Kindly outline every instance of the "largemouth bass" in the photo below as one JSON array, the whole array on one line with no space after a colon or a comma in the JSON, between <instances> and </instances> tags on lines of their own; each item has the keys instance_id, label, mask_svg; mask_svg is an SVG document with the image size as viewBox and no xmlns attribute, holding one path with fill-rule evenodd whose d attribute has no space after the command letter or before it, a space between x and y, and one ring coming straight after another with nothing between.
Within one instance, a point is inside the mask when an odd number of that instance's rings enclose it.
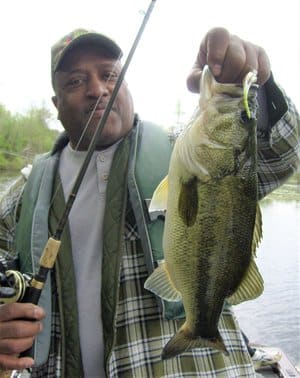
<instances>
[{"instance_id":1,"label":"largemouth bass","mask_svg":"<svg viewBox=\"0 0 300 378\"><path fill-rule=\"evenodd\" d=\"M226 84L217 83L206 65L202 74L199 110L193 120L182 134L177 138L171 158L168 175L154 192L149 211L167 209L163 239L164 261L145 282L145 288L168 301L183 301L186 317L184 324L163 349L162 358L167 359L195 347L213 347L225 353L228 353L218 328L218 323L225 301L233 305L256 297L263 291L263 281L254 261L256 247L261 237L261 216L258 205L257 193L256 100L257 86L253 84L256 75L250 72L244 80L244 85Z\"/></svg>"}]
</instances>

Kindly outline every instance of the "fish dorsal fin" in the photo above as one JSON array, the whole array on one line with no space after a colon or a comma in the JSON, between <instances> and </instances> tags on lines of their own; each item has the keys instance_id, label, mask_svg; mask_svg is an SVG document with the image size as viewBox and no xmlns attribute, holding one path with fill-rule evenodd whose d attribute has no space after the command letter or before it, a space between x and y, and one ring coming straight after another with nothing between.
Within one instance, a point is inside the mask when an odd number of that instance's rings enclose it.
<instances>
[{"instance_id":1,"label":"fish dorsal fin","mask_svg":"<svg viewBox=\"0 0 300 378\"><path fill-rule=\"evenodd\" d=\"M236 291L228 298L225 298L227 302L232 305L236 305L247 300L251 300L256 298L262 294L264 288L264 284L263 279L252 256L249 267L241 283Z\"/></svg>"},{"instance_id":2,"label":"fish dorsal fin","mask_svg":"<svg viewBox=\"0 0 300 378\"><path fill-rule=\"evenodd\" d=\"M152 292L163 299L168 301L175 302L181 301L182 297L180 293L174 286L172 282L168 272L166 268L165 263L161 263L153 272L148 278L145 282L144 288Z\"/></svg>"},{"instance_id":3,"label":"fish dorsal fin","mask_svg":"<svg viewBox=\"0 0 300 378\"><path fill-rule=\"evenodd\" d=\"M197 182L197 178L195 177L186 183L181 183L181 188L179 196L178 207L178 212L185 225L189 227L195 223L197 215L198 209L198 201Z\"/></svg>"},{"instance_id":4,"label":"fish dorsal fin","mask_svg":"<svg viewBox=\"0 0 300 378\"><path fill-rule=\"evenodd\" d=\"M261 210L259 204L257 204L256 216L252 244L252 255L256 257L256 251L259 244L262 238L262 217Z\"/></svg>"},{"instance_id":5,"label":"fish dorsal fin","mask_svg":"<svg viewBox=\"0 0 300 378\"><path fill-rule=\"evenodd\" d=\"M248 269L244 277L237 290L228 298L226 300L229 304L236 305L240 303L245 301L254 299L261 295L264 288L264 284L263 279L259 271L254 259L256 256L256 249L261 239L262 235L262 220L261 211L259 205L257 205L257 210L256 215L255 226L253 235L252 248L252 254L250 264Z\"/></svg>"},{"instance_id":6,"label":"fish dorsal fin","mask_svg":"<svg viewBox=\"0 0 300 378\"><path fill-rule=\"evenodd\" d=\"M149 212L161 211L165 211L167 209L168 189L168 176L166 176L159 184L155 190L152 197L149 207Z\"/></svg>"},{"instance_id":7,"label":"fish dorsal fin","mask_svg":"<svg viewBox=\"0 0 300 378\"><path fill-rule=\"evenodd\" d=\"M205 65L202 72L200 79L199 85L200 91L199 103L200 109L202 109L206 103L210 100L213 95L213 91L212 88L214 87L215 79L208 65Z\"/></svg>"}]
</instances>

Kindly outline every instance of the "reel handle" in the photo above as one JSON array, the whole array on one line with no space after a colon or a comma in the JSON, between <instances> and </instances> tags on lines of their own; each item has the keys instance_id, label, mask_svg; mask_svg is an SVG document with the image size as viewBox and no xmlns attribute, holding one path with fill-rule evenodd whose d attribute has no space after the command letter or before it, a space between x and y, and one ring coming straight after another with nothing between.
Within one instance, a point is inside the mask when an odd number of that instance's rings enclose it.
<instances>
[{"instance_id":1,"label":"reel handle","mask_svg":"<svg viewBox=\"0 0 300 378\"><path fill-rule=\"evenodd\" d=\"M20 302L24 296L28 286L28 282L29 278L27 275L23 275L21 272L13 270L8 270L3 274L1 274L0 291L0 303L2 304L7 303L11 303Z\"/></svg>"}]
</instances>

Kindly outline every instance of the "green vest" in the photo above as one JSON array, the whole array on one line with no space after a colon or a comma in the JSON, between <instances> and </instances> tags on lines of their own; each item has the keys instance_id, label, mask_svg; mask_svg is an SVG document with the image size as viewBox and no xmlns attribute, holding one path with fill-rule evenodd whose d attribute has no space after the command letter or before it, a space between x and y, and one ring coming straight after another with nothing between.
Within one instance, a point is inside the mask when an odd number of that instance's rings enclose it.
<instances>
[{"instance_id":1,"label":"green vest","mask_svg":"<svg viewBox=\"0 0 300 378\"><path fill-rule=\"evenodd\" d=\"M138 227L149 274L156 268L156 261L163 259L162 240L164 222L162 218L150 219L147 209L146 200L151 198L154 190L159 183L167 174L172 147L169 139L165 131L156 125L148 122L137 122L131 133L120 143L113 160L107 190L107 203L104 219L103 261L102 284L102 309L105 314L103 321L105 352L105 360L107 360L114 343L113 326L117 301L118 281L118 275L121 255L124 220L128 193ZM56 175L60 152L54 154L46 154L38 157L35 161L23 194L21 211L16 233L16 246L20 260L20 271L25 272L36 272L41 254L49 236L49 228L52 233L57 221L58 213L62 211L64 203L62 191L51 206L51 196L60 186ZM56 273L59 289L63 298L64 309L61 313L63 333L65 333L65 342L63 356L66 366L63 373L67 376L72 376L72 372L78 373L81 369L80 351L77 327L77 321L75 293L73 289L74 283L74 276L68 231L67 226L56 266ZM51 321L51 281L49 276L40 299L39 304L44 307L47 315L43 325L43 330L36 339L34 350L36 365L39 366L47 361L50 347ZM182 304L166 302L158 300L167 319L182 318L184 314ZM61 280L58 276L68 268L68 279ZM68 348L73 352L68 354Z\"/></svg>"}]
</instances>

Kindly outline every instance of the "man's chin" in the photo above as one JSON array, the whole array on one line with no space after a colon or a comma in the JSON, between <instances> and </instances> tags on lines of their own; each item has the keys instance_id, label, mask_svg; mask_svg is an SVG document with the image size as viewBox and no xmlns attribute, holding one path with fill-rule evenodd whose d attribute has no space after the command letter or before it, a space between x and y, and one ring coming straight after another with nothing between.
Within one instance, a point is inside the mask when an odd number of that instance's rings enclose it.
<instances>
[{"instance_id":1,"label":"man's chin","mask_svg":"<svg viewBox=\"0 0 300 378\"><path fill-rule=\"evenodd\" d=\"M121 135L100 135L100 136L97 141L95 147L96 150L102 150L107 148L119 141L119 140L123 138L123 136ZM83 138L79 141L77 141L76 146L77 146L77 150L88 150L92 142L94 135L89 135L91 136ZM73 147L73 142L72 145Z\"/></svg>"},{"instance_id":2,"label":"man's chin","mask_svg":"<svg viewBox=\"0 0 300 378\"><path fill-rule=\"evenodd\" d=\"M87 150L91 143L94 138L95 133L99 134L97 137L96 148L97 150L106 148L112 145L117 142L125 136L128 132L127 128L122 125L123 124L119 121L108 119L102 131L98 130L99 122L91 122L89 126L85 132L83 137L81 138L78 137L77 142L79 142L78 149L83 150Z\"/></svg>"}]
</instances>

